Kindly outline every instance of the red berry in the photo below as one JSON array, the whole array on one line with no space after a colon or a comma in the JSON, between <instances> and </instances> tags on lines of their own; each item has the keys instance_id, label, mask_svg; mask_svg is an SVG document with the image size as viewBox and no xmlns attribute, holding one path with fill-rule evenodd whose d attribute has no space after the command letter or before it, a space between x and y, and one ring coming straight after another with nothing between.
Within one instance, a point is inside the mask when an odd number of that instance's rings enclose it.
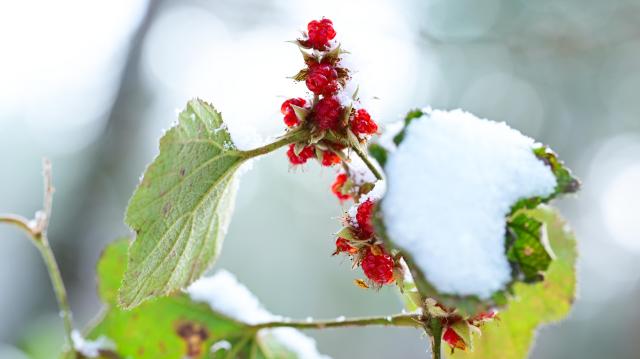
<instances>
[{"instance_id":1,"label":"red berry","mask_svg":"<svg viewBox=\"0 0 640 359\"><path fill-rule=\"evenodd\" d=\"M333 28L333 24L331 20L322 18L324 19L319 21L315 20L309 22L307 27L308 33L308 39L307 44L311 47L318 50L324 50L328 45L330 40L332 40L336 36L336 32Z\"/></svg>"},{"instance_id":2,"label":"red berry","mask_svg":"<svg viewBox=\"0 0 640 359\"><path fill-rule=\"evenodd\" d=\"M497 312L495 311L488 311L486 312L482 312L468 319L468 323L475 326L479 326L483 324L485 322L491 321L496 318L497 318Z\"/></svg>"},{"instance_id":3,"label":"red berry","mask_svg":"<svg viewBox=\"0 0 640 359\"><path fill-rule=\"evenodd\" d=\"M306 163L309 158L315 157L315 152L313 146L308 146L304 147L302 151L297 155L295 153L294 144L290 144L287 153L289 160L292 165L300 165Z\"/></svg>"},{"instance_id":4,"label":"red berry","mask_svg":"<svg viewBox=\"0 0 640 359\"><path fill-rule=\"evenodd\" d=\"M338 237L336 241L336 249L334 253L334 255L340 253L345 252L349 254L354 254L357 252L357 248L351 245L347 239L340 237Z\"/></svg>"},{"instance_id":5,"label":"red berry","mask_svg":"<svg viewBox=\"0 0 640 359\"><path fill-rule=\"evenodd\" d=\"M361 262L361 266L366 276L375 283L382 285L390 283L394 280L394 275L393 271L394 267L394 262L392 257L383 250L379 251L379 254L375 254L373 250L367 248Z\"/></svg>"},{"instance_id":6,"label":"red berry","mask_svg":"<svg viewBox=\"0 0 640 359\"><path fill-rule=\"evenodd\" d=\"M354 116L351 121L351 127L352 131L356 134L364 134L368 135L373 134L377 132L378 128L377 124L372 120L368 112L364 109L359 109Z\"/></svg>"},{"instance_id":7,"label":"red berry","mask_svg":"<svg viewBox=\"0 0 640 359\"><path fill-rule=\"evenodd\" d=\"M331 151L327 151L323 152L322 160L321 162L323 166L327 166L327 167L331 166L335 164L339 164L341 161L341 159L335 152Z\"/></svg>"},{"instance_id":8,"label":"red berry","mask_svg":"<svg viewBox=\"0 0 640 359\"><path fill-rule=\"evenodd\" d=\"M451 327L447 327L444 332L443 335L442 340L449 344L450 345L452 349L459 349L464 350L466 349L466 345L464 341Z\"/></svg>"},{"instance_id":9,"label":"red berry","mask_svg":"<svg viewBox=\"0 0 640 359\"><path fill-rule=\"evenodd\" d=\"M316 105L314 111L314 119L318 127L322 130L336 130L339 124L342 112L342 108L340 102L334 97L323 97Z\"/></svg>"},{"instance_id":10,"label":"red berry","mask_svg":"<svg viewBox=\"0 0 640 359\"><path fill-rule=\"evenodd\" d=\"M299 121L291 105L294 105L300 107L304 107L306 103L306 100L302 98L293 98L291 99L285 100L281 106L281 112L284 116L284 120L285 124L289 127L293 127L299 123Z\"/></svg>"},{"instance_id":11,"label":"red berry","mask_svg":"<svg viewBox=\"0 0 640 359\"><path fill-rule=\"evenodd\" d=\"M347 174L343 173L337 176L335 182L331 185L331 190L337 198L341 201L347 200L351 198L351 195L343 193L343 187L348 178Z\"/></svg>"},{"instance_id":12,"label":"red berry","mask_svg":"<svg viewBox=\"0 0 640 359\"><path fill-rule=\"evenodd\" d=\"M338 88L338 81L337 83L338 74L335 68L328 64L317 64L309 66L309 72L306 79L306 84L309 90L313 92L314 94L319 95L329 96L337 92Z\"/></svg>"},{"instance_id":13,"label":"red berry","mask_svg":"<svg viewBox=\"0 0 640 359\"><path fill-rule=\"evenodd\" d=\"M357 209L356 218L358 225L359 234L362 239L366 239L371 237L374 233L374 229L372 223L372 214L374 206L374 202L369 199L359 205Z\"/></svg>"}]
</instances>

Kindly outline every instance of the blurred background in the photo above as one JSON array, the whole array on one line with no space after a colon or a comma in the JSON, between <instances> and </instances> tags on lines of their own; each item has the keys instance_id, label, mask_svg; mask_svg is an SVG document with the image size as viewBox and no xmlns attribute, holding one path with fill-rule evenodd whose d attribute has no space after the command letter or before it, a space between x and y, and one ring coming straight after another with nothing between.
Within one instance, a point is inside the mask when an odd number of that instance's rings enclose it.
<instances>
[{"instance_id":1,"label":"blurred background","mask_svg":"<svg viewBox=\"0 0 640 359\"><path fill-rule=\"evenodd\" d=\"M640 351L640 103L640 0L444 0L400 1L170 0L52 1L0 1L0 211L31 216L41 203L41 158L46 155L53 161L56 192L50 237L68 287L77 327L82 327L99 311L94 266L103 247L118 236L130 234L123 222L123 211L142 171L157 153L157 141L187 100L197 96L213 102L231 124L254 126L261 137L276 136L284 127L278 110L283 99L302 95L305 87L286 79L303 67L297 48L284 40L295 39L311 18L331 17L345 48L352 52L364 104L379 122L394 122L412 107L463 108L481 117L505 122L555 149L585 184L578 197L556 202L577 233L581 255L579 262L579 298L567 321L541 329L532 358L637 358ZM386 288L377 293L356 288L351 281L361 273L351 271L348 261L330 256L342 208L328 190L335 173L311 163L302 170L290 171L282 150L256 162L252 171L243 177L235 213L218 267L233 271L273 312L298 318L397 313L402 307L393 289ZM18 230L0 226L0 358L51 358L62 342L61 323L47 274L37 252ZM428 341L413 330L367 328L310 332L323 352L337 358L424 358Z\"/></svg>"}]
</instances>

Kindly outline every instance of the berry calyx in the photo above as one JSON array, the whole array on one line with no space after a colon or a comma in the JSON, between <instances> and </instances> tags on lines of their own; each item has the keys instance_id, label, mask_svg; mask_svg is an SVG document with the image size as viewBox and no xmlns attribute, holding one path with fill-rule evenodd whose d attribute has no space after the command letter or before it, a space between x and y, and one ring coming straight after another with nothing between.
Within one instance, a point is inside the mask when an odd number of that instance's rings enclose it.
<instances>
[{"instance_id":1,"label":"berry calyx","mask_svg":"<svg viewBox=\"0 0 640 359\"><path fill-rule=\"evenodd\" d=\"M347 174L343 173L337 176L335 182L332 184L331 189L332 193L341 201L347 200L351 198L351 195L347 193L344 193L344 186L348 178Z\"/></svg>"},{"instance_id":2,"label":"berry calyx","mask_svg":"<svg viewBox=\"0 0 640 359\"><path fill-rule=\"evenodd\" d=\"M329 41L333 39L337 35L333 27L333 24L331 20L322 18L319 22L318 20L314 20L308 23L307 27L308 33L308 40L306 41L307 45L315 49L320 50L324 50L329 46Z\"/></svg>"},{"instance_id":3,"label":"berry calyx","mask_svg":"<svg viewBox=\"0 0 640 359\"><path fill-rule=\"evenodd\" d=\"M368 199L357 207L356 220L358 224L358 228L359 236L364 239L369 238L374 235L374 230L372 222L372 217L374 205L374 202Z\"/></svg>"},{"instance_id":4,"label":"berry calyx","mask_svg":"<svg viewBox=\"0 0 640 359\"><path fill-rule=\"evenodd\" d=\"M336 249L334 253L332 254L335 255L341 253L355 254L357 252L357 248L351 245L349 241L346 239L342 237L338 237L336 241Z\"/></svg>"},{"instance_id":5,"label":"berry calyx","mask_svg":"<svg viewBox=\"0 0 640 359\"><path fill-rule=\"evenodd\" d=\"M295 145L290 143L287 153L289 160L292 165L300 165L306 163L309 158L315 157L315 152L313 146L308 146L304 147L302 151L296 156L295 149Z\"/></svg>"},{"instance_id":6,"label":"berry calyx","mask_svg":"<svg viewBox=\"0 0 640 359\"><path fill-rule=\"evenodd\" d=\"M368 112L364 109L358 109L355 114L351 121L351 127L352 131L356 134L369 135L377 133L378 128L377 124L372 120Z\"/></svg>"},{"instance_id":7,"label":"berry calyx","mask_svg":"<svg viewBox=\"0 0 640 359\"><path fill-rule=\"evenodd\" d=\"M324 130L335 130L338 128L342 112L342 108L340 103L337 98L333 97L323 97L316 105L314 111L314 119L319 129Z\"/></svg>"},{"instance_id":8,"label":"berry calyx","mask_svg":"<svg viewBox=\"0 0 640 359\"><path fill-rule=\"evenodd\" d=\"M309 72L305 81L308 89L317 95L330 96L338 91L338 74L335 68L328 64L314 64L309 67Z\"/></svg>"},{"instance_id":9,"label":"berry calyx","mask_svg":"<svg viewBox=\"0 0 640 359\"><path fill-rule=\"evenodd\" d=\"M341 159L335 152L331 151L327 151L323 152L321 163L322 165L327 167L332 166L341 162Z\"/></svg>"},{"instance_id":10,"label":"berry calyx","mask_svg":"<svg viewBox=\"0 0 640 359\"><path fill-rule=\"evenodd\" d=\"M281 106L281 112L284 116L284 121L287 126L290 127L296 126L300 122L296 114L291 105L294 105L300 107L304 107L306 104L306 100L302 98L293 98L291 99L285 100Z\"/></svg>"},{"instance_id":11,"label":"berry calyx","mask_svg":"<svg viewBox=\"0 0 640 359\"><path fill-rule=\"evenodd\" d=\"M382 249L377 250L375 251L367 247L361 262L361 266L365 275L372 281L377 284L382 285L391 283L394 279L394 259Z\"/></svg>"}]
</instances>

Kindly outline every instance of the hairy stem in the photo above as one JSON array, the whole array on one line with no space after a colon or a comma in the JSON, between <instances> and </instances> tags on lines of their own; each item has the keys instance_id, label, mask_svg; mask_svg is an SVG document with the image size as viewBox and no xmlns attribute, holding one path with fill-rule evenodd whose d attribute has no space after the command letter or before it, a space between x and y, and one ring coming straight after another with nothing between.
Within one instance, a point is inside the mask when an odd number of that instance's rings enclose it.
<instances>
[{"instance_id":1,"label":"hairy stem","mask_svg":"<svg viewBox=\"0 0 640 359\"><path fill-rule=\"evenodd\" d=\"M268 144L251 150L245 151L241 151L245 158L251 158L266 154L285 146L305 139L310 135L306 130L298 129L287 133L279 138L274 142Z\"/></svg>"},{"instance_id":2,"label":"hairy stem","mask_svg":"<svg viewBox=\"0 0 640 359\"><path fill-rule=\"evenodd\" d=\"M51 166L49 161L45 159L43 162L44 192L43 210L37 213L34 221L29 221L22 217L14 215L0 215L0 223L12 224L21 229L30 237L43 258L45 265L50 276L54 291L60 310L64 326L66 343L68 347L68 354L75 359L76 355L71 334L73 330L72 314L70 308L66 291L59 267L48 241L47 232L51 215L53 190L51 175Z\"/></svg>"},{"instance_id":3,"label":"hairy stem","mask_svg":"<svg viewBox=\"0 0 640 359\"><path fill-rule=\"evenodd\" d=\"M423 321L424 319L422 315L410 314L402 314L386 317L374 317L352 318L315 321L276 321L257 324L252 327L255 331L266 328L288 327L300 329L318 329L344 327L379 326L390 326L409 327L422 328L424 325Z\"/></svg>"},{"instance_id":4,"label":"hairy stem","mask_svg":"<svg viewBox=\"0 0 640 359\"><path fill-rule=\"evenodd\" d=\"M443 330L441 322L436 318L432 318L428 323L428 330L427 330L430 335L431 343L432 359L440 359L442 350L441 346L442 336L442 330Z\"/></svg>"},{"instance_id":5,"label":"hairy stem","mask_svg":"<svg viewBox=\"0 0 640 359\"><path fill-rule=\"evenodd\" d=\"M369 157L366 152L363 151L361 147L356 146L352 146L354 147L351 147L354 151L362 160L378 180L382 180L383 178L381 174L376 167L371 161Z\"/></svg>"}]
</instances>

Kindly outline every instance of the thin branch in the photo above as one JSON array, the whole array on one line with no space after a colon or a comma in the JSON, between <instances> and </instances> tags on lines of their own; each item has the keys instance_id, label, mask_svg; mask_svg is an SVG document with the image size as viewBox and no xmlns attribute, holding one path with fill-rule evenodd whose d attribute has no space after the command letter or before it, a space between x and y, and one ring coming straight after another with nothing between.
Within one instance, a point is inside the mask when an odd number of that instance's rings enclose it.
<instances>
[{"instance_id":1,"label":"thin branch","mask_svg":"<svg viewBox=\"0 0 640 359\"><path fill-rule=\"evenodd\" d=\"M240 152L247 158L251 158L269 153L282 147L302 140L309 136L309 132L299 129L301 130L295 130L287 133L275 141L266 145L250 150Z\"/></svg>"},{"instance_id":2,"label":"thin branch","mask_svg":"<svg viewBox=\"0 0 640 359\"><path fill-rule=\"evenodd\" d=\"M405 327L424 328L424 316L416 314L402 314L393 316L381 317L374 317L352 318L316 321L276 321L258 324L252 327L255 331L267 328L288 327L302 329L318 329L344 327L382 326L392 326Z\"/></svg>"},{"instance_id":3,"label":"thin branch","mask_svg":"<svg viewBox=\"0 0 640 359\"><path fill-rule=\"evenodd\" d=\"M0 223L4 223L14 225L18 227L31 235L32 229L29 223L29 220L21 216L10 214L4 214L0 215Z\"/></svg>"},{"instance_id":4,"label":"thin branch","mask_svg":"<svg viewBox=\"0 0 640 359\"><path fill-rule=\"evenodd\" d=\"M14 225L23 230L31 239L43 258L44 262L49 274L62 316L64 324L66 342L69 349L68 353L75 357L75 351L71 334L73 330L72 316L64 283L56 260L48 241L47 232L51 216L52 204L54 189L52 183L51 168L51 164L47 159L43 159L43 166L44 187L43 204L43 210L36 213L36 217L32 222L22 217L14 215L0 215L0 222Z\"/></svg>"},{"instance_id":5,"label":"thin branch","mask_svg":"<svg viewBox=\"0 0 640 359\"><path fill-rule=\"evenodd\" d=\"M358 146L353 146L351 147L354 151L362 160L378 180L383 180L383 177L376 167L370 159L366 152L364 152L362 148Z\"/></svg>"}]
</instances>

